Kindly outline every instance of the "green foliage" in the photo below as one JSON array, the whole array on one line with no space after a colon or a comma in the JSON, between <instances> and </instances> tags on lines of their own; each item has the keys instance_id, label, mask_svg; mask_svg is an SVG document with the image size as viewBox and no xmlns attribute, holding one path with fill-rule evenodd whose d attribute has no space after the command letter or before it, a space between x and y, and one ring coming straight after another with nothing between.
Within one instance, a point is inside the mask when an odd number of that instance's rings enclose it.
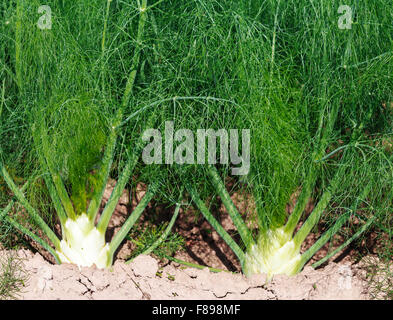
<instances>
[{"instance_id":1,"label":"green foliage","mask_svg":"<svg viewBox=\"0 0 393 320\"><path fill-rule=\"evenodd\" d=\"M4 300L17 299L20 292L25 284L25 282L27 279L27 274L23 268L23 264L22 260L13 253L8 253L0 255L0 300Z\"/></svg>"},{"instance_id":2,"label":"green foliage","mask_svg":"<svg viewBox=\"0 0 393 320\"><path fill-rule=\"evenodd\" d=\"M150 224L144 227L142 226L137 226L133 227L127 238L129 240L135 245L135 249L134 249L130 258L131 259L137 256L145 251L153 245L161 236L169 224L165 223L158 226ZM171 256L178 251L183 249L185 244L184 239L177 233L173 232L151 252L161 258L165 258L167 256Z\"/></svg>"},{"instance_id":3,"label":"green foliage","mask_svg":"<svg viewBox=\"0 0 393 320\"><path fill-rule=\"evenodd\" d=\"M108 125L102 115L100 106L94 101L82 96L54 101L50 101L46 106L39 108L35 115L34 127L47 131L47 137L51 144L47 145L41 140L42 145L35 143L36 150L46 156L48 163L52 163L55 171L59 172L62 177L70 186L72 196L71 198L77 212L85 212L87 205L87 194L89 178L93 170L98 168L100 163L103 149L105 145Z\"/></svg>"}]
</instances>

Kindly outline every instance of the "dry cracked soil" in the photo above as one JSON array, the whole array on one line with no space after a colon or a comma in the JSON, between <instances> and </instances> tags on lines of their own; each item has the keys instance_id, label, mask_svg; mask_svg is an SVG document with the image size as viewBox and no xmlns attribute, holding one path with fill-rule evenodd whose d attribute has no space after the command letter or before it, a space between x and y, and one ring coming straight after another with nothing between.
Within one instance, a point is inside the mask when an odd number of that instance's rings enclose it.
<instances>
[{"instance_id":1,"label":"dry cracked soil","mask_svg":"<svg viewBox=\"0 0 393 320\"><path fill-rule=\"evenodd\" d=\"M77 266L68 264L56 265L50 263L39 254L26 250L20 250L15 253L22 259L23 266L29 276L17 299L28 300L61 300L65 299L78 300L142 300L180 299L185 300L217 300L221 299L240 300L358 300L369 299L366 282L361 268L356 265L330 263L323 268L316 270L307 266L301 273L293 277L281 276L275 276L270 282L266 282L265 276L255 276L251 278L245 278L242 274L226 272L214 273L206 268L202 270L185 267L172 263L160 268L158 261L153 257L144 255L138 256L132 263L128 264L121 260L117 260L111 269L103 270L94 267L78 269ZM7 254L4 250L0 254Z\"/></svg>"}]
</instances>

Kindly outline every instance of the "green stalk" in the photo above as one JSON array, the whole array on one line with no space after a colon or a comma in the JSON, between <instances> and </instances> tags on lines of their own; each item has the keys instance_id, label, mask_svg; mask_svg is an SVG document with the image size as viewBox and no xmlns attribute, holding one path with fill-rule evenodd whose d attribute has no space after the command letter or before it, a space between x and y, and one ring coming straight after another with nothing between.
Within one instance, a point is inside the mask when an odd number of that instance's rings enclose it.
<instances>
[{"instance_id":1,"label":"green stalk","mask_svg":"<svg viewBox=\"0 0 393 320\"><path fill-rule=\"evenodd\" d=\"M1 114L2 116L3 109L5 105L5 79L3 79L2 88L1 98L0 111L0 120L1 118Z\"/></svg>"},{"instance_id":2,"label":"green stalk","mask_svg":"<svg viewBox=\"0 0 393 320\"><path fill-rule=\"evenodd\" d=\"M322 213L328 204L333 194L339 185L341 176L345 170L341 167L336 173L331 184L328 189L324 193L321 199L309 217L301 228L297 233L294 238L295 244L299 246L299 249L301 244L305 239L313 227L319 220ZM321 147L318 153L318 157L315 159L321 159L327 144L327 138L330 133L333 129L333 127L337 114L337 107L334 114L330 116L328 123L324 131L322 139ZM356 146L355 142L359 137L364 123L362 122L359 127L354 130L351 136L351 142L346 146ZM342 159L346 158L350 149L348 148L344 148L344 153ZM289 219L288 223L294 223ZM290 231L294 232L294 229ZM297 221L295 225L296 226L298 221ZM290 218L294 215L292 214ZM298 218L300 219L300 214ZM293 228L293 225L290 226Z\"/></svg>"},{"instance_id":3,"label":"green stalk","mask_svg":"<svg viewBox=\"0 0 393 320\"><path fill-rule=\"evenodd\" d=\"M66 189L60 176L60 175L53 170L50 169L54 185L58 193L58 196L62 203L67 214L69 218L74 219L76 218L76 215L73 206Z\"/></svg>"},{"instance_id":4,"label":"green stalk","mask_svg":"<svg viewBox=\"0 0 393 320\"><path fill-rule=\"evenodd\" d=\"M105 51L105 47L106 35L108 21L109 15L110 7L112 0L107 0L106 14L105 16L104 27L103 31L101 47L102 53L106 52Z\"/></svg>"},{"instance_id":5,"label":"green stalk","mask_svg":"<svg viewBox=\"0 0 393 320\"><path fill-rule=\"evenodd\" d=\"M97 229L101 232L106 232L107 227L111 217L119 200L127 182L130 178L134 168L136 165L138 160L138 156L146 143L139 138L133 151L129 150L130 155L125 166L121 175L115 186L105 207L102 213L99 221L97 225ZM153 113L149 118L146 126L149 127L152 125L156 118L156 114ZM108 168L108 175L109 173L109 166Z\"/></svg>"},{"instance_id":6,"label":"green stalk","mask_svg":"<svg viewBox=\"0 0 393 320\"><path fill-rule=\"evenodd\" d=\"M208 173L211 179L212 183L217 191L228 212L238 231L244 244L248 249L254 242L252 235L250 231L241 216L229 195L222 180L219 175L216 168L214 166L210 165L208 169Z\"/></svg>"},{"instance_id":7,"label":"green stalk","mask_svg":"<svg viewBox=\"0 0 393 320\"><path fill-rule=\"evenodd\" d=\"M329 259L344 248L348 246L349 244L355 240L372 225L373 221L374 222L376 218L375 216L366 221L368 222L362 226L351 238L346 241L340 246L329 254L311 266L315 268L319 266ZM304 265L309 259L306 255L304 258ZM319 250L320 248L315 251L315 252ZM319 246L322 247L323 245Z\"/></svg>"},{"instance_id":8,"label":"green stalk","mask_svg":"<svg viewBox=\"0 0 393 320\"><path fill-rule=\"evenodd\" d=\"M9 212L12 208L15 203L14 199L13 198L3 210L0 214L0 222L6 214L7 216ZM24 184L20 190L23 193L27 189L30 184L30 180Z\"/></svg>"},{"instance_id":9,"label":"green stalk","mask_svg":"<svg viewBox=\"0 0 393 320\"><path fill-rule=\"evenodd\" d=\"M280 4L281 0L279 0L277 4L276 13L275 12L274 22L274 26L272 44L271 62L270 75L270 81L272 82L273 73L275 56L276 39L278 20L278 16Z\"/></svg>"},{"instance_id":10,"label":"green stalk","mask_svg":"<svg viewBox=\"0 0 393 320\"><path fill-rule=\"evenodd\" d=\"M57 196L60 200L65 210L65 211L69 218L74 219L76 218L76 215L73 206L66 189L60 175L55 170L48 154L48 150L50 150L48 138L47 133L44 126L42 126L40 131L43 144L44 159L46 160L47 167L51 175L53 183L57 191Z\"/></svg>"},{"instance_id":11,"label":"green stalk","mask_svg":"<svg viewBox=\"0 0 393 320\"><path fill-rule=\"evenodd\" d=\"M0 169L5 181L20 203L24 206L28 213L41 229L48 237L57 249L61 248L60 247L60 241L55 234L38 214L35 210L26 199L23 194L20 190L15 184L3 165L0 162Z\"/></svg>"},{"instance_id":12,"label":"green stalk","mask_svg":"<svg viewBox=\"0 0 393 320\"><path fill-rule=\"evenodd\" d=\"M148 189L146 193L133 212L113 238L109 246L109 256L112 261L115 252L127 235L132 227L139 218L155 194L159 186L158 184L152 184Z\"/></svg>"},{"instance_id":13,"label":"green stalk","mask_svg":"<svg viewBox=\"0 0 393 320\"><path fill-rule=\"evenodd\" d=\"M349 147L354 146L350 144L348 144L337 148L319 160L315 160L315 163L323 162L324 161L332 156L338 152Z\"/></svg>"},{"instance_id":14,"label":"green stalk","mask_svg":"<svg viewBox=\"0 0 393 320\"><path fill-rule=\"evenodd\" d=\"M101 74L102 88L102 92L105 92L105 85L106 83L104 65L104 61L106 50L106 35L108 22L109 16L110 7L112 0L107 0L106 12L105 16L104 25L102 36L101 49Z\"/></svg>"},{"instance_id":15,"label":"green stalk","mask_svg":"<svg viewBox=\"0 0 393 320\"><path fill-rule=\"evenodd\" d=\"M99 221L97 225L97 229L101 232L104 233L106 230L111 217L120 198L126 184L129 180L134 168L137 163L138 158L133 154L127 162L119 180L117 182L105 207L103 211Z\"/></svg>"},{"instance_id":16,"label":"green stalk","mask_svg":"<svg viewBox=\"0 0 393 320\"><path fill-rule=\"evenodd\" d=\"M316 171L312 163L307 175L307 178L303 186L300 194L295 205L294 211L292 213L289 217L287 222L284 228L285 233L290 234L291 238L301 217L306 207L308 201L312 193L312 191L315 185L317 176L316 175Z\"/></svg>"},{"instance_id":17,"label":"green stalk","mask_svg":"<svg viewBox=\"0 0 393 320\"><path fill-rule=\"evenodd\" d=\"M175 210L174 214L171 219L164 233L147 249L140 254L142 255L148 255L152 253L168 236L171 231L180 211L181 204L179 203L178 203ZM134 260L136 258L134 258L127 261L126 264L128 264Z\"/></svg>"},{"instance_id":18,"label":"green stalk","mask_svg":"<svg viewBox=\"0 0 393 320\"><path fill-rule=\"evenodd\" d=\"M60 199L57 193L56 188L53 183L52 176L47 174L44 174L44 180L49 192L49 194L53 202L55 209L60 221L62 227L63 227L67 219L67 215L63 207ZM47 163L44 157L41 152L38 152L39 161L41 166L44 170L49 170ZM39 139L36 134L34 127L33 129L33 138L37 145L38 138Z\"/></svg>"},{"instance_id":19,"label":"green stalk","mask_svg":"<svg viewBox=\"0 0 393 320\"><path fill-rule=\"evenodd\" d=\"M123 96L121 105L116 115L114 123L113 123L106 150L105 149L104 157L99 175L99 186L94 192L90 202L87 214L90 219L94 221L100 206L106 186L113 160L113 156L116 144L117 136L116 130L120 125L124 110L128 103L134 84L137 72L136 68L138 67L140 59L140 45L143 36L145 23L147 18L146 8L147 4L147 0L144 0L142 4L138 27L137 43L132 61L131 69ZM109 15L110 4L111 0L108 0L106 17L102 42L102 51L104 54L105 46L105 41L107 25L107 19ZM134 168L128 168L132 170Z\"/></svg>"},{"instance_id":20,"label":"green stalk","mask_svg":"<svg viewBox=\"0 0 393 320\"><path fill-rule=\"evenodd\" d=\"M205 218L213 227L217 232L224 240L236 255L240 261L242 268L245 260L245 255L243 251L240 247L232 238L216 219L214 217L210 212L202 200L201 200L199 195L195 188L190 186L186 186L193 200Z\"/></svg>"},{"instance_id":21,"label":"green stalk","mask_svg":"<svg viewBox=\"0 0 393 320\"><path fill-rule=\"evenodd\" d=\"M323 212L327 206L331 199L338 186L341 179L341 175L337 173L336 174L327 190L323 194L319 202L305 222L300 229L293 238L295 245L299 248L308 235L311 231L314 226L318 223ZM341 170L338 171L341 172Z\"/></svg>"},{"instance_id":22,"label":"green stalk","mask_svg":"<svg viewBox=\"0 0 393 320\"><path fill-rule=\"evenodd\" d=\"M350 217L352 213L356 212L359 203L365 200L371 190L371 184L368 184L362 193L348 213L343 215L336 221L334 225L321 236L302 256L302 262L303 266L311 257L336 234ZM377 216L374 216L368 220L366 224L362 226L360 230L353 235L353 236L332 252L317 262L312 265L315 268L319 266L329 259L348 245L362 234L375 220Z\"/></svg>"},{"instance_id":23,"label":"green stalk","mask_svg":"<svg viewBox=\"0 0 393 320\"><path fill-rule=\"evenodd\" d=\"M103 196L109 176L111 166L112 166L117 137L116 129L112 128L109 136L107 146L105 150L103 159L102 164L100 170L98 174L98 180L99 180L98 184L99 188L95 188L90 202L87 213L88 216L91 221L95 221L96 216L99 210L100 205L102 201ZM120 112L118 112L118 117L120 116Z\"/></svg>"},{"instance_id":24,"label":"green stalk","mask_svg":"<svg viewBox=\"0 0 393 320\"><path fill-rule=\"evenodd\" d=\"M127 82L122 102L122 108L125 108L128 104L130 96L135 80L140 59L141 48L141 44L144 31L145 24L147 19L147 0L142 0L142 5L139 10L140 10L140 17L138 26L138 30L135 50L131 66L131 71L129 76Z\"/></svg>"},{"instance_id":25,"label":"green stalk","mask_svg":"<svg viewBox=\"0 0 393 320\"><path fill-rule=\"evenodd\" d=\"M58 255L54 249L45 241L32 232L28 229L13 219L8 216L5 219L15 228L19 230L21 233L26 235L39 244L46 250L50 253L51 253L55 260L57 264L61 264L60 259Z\"/></svg>"},{"instance_id":26,"label":"green stalk","mask_svg":"<svg viewBox=\"0 0 393 320\"><path fill-rule=\"evenodd\" d=\"M0 213L0 223L5 215L5 220L18 230L23 234L27 235L39 244L45 249L52 254L56 261L56 263L60 264L60 261L58 256L55 250L45 241L16 221L9 216L8 215L9 212L12 208L15 202L14 200L11 200L6 207ZM22 193L27 189L30 184L30 180L24 184L20 190Z\"/></svg>"},{"instance_id":27,"label":"green stalk","mask_svg":"<svg viewBox=\"0 0 393 320\"><path fill-rule=\"evenodd\" d=\"M296 203L293 213L289 217L287 222L284 228L284 231L292 236L299 222L316 183L317 177L317 169L322 158L325 152L328 142L328 138L333 130L334 125L337 118L338 110L338 106L335 106L329 117L328 121L325 128L323 130L323 118L324 112L320 112L319 125L317 132L317 136L319 140L318 146L315 150L312 157L312 161L309 168L306 180L304 184L300 195Z\"/></svg>"},{"instance_id":28,"label":"green stalk","mask_svg":"<svg viewBox=\"0 0 393 320\"><path fill-rule=\"evenodd\" d=\"M22 89L22 67L21 58L22 29L22 12L23 0L17 0L16 5L16 17L15 38L15 71L17 84L20 91L21 93Z\"/></svg>"}]
</instances>

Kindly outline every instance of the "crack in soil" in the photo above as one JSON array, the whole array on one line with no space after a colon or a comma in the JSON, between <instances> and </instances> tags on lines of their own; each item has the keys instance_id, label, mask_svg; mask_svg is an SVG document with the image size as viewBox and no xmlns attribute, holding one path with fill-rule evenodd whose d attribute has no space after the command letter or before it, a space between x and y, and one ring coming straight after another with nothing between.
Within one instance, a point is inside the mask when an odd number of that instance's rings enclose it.
<instances>
[{"instance_id":1,"label":"crack in soil","mask_svg":"<svg viewBox=\"0 0 393 320\"><path fill-rule=\"evenodd\" d=\"M151 295L148 293L142 290L139 283L135 282L135 280L131 278L130 278L132 282L133 282L135 286L142 294L142 300L151 300Z\"/></svg>"},{"instance_id":2,"label":"crack in soil","mask_svg":"<svg viewBox=\"0 0 393 320\"><path fill-rule=\"evenodd\" d=\"M78 279L77 281L83 285L86 289L86 291L82 292L81 296L82 295L86 295L88 292L90 295L89 299L90 297L91 299L91 295L94 291L89 288L82 280L83 279Z\"/></svg>"}]
</instances>

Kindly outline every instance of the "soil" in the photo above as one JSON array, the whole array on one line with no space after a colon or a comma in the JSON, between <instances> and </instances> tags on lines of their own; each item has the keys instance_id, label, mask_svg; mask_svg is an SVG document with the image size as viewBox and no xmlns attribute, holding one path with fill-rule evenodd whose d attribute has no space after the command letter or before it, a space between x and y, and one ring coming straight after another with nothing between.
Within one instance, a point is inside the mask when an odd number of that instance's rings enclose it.
<instances>
[{"instance_id":1,"label":"soil","mask_svg":"<svg viewBox=\"0 0 393 320\"><path fill-rule=\"evenodd\" d=\"M19 250L16 254L23 259L24 267L29 276L19 297L21 299L203 299L260 299L264 300L293 299L321 299L356 300L371 299L366 278L366 268L360 263L356 263L351 248L337 255L318 269L314 269L309 265L325 255L328 249L327 245L309 262L301 273L293 277L276 276L268 283L263 275L248 279L241 274L240 266L234 254L220 237L202 217L196 218L192 208L181 212L173 230L185 238L185 249L176 253L175 257L182 260L224 270L219 273L212 273L206 268L202 270L185 267L176 263L158 260L153 256L139 256L130 264L125 263L131 254L134 247L130 241L126 241L117 253L115 262L111 270L101 270L94 267L80 269L76 266L67 264L55 265L48 254L38 247L34 246L37 251ZM117 206L109 226L107 235L108 241L120 228L127 217L133 210L145 193L146 185L140 184L133 192L131 202L129 192L125 190ZM152 222L152 216L155 224L170 220L174 208L163 208L151 202L140 222L141 225ZM235 228L224 207L220 205L214 212L226 230L238 240ZM231 196L240 212L253 213L252 201L245 196L236 192ZM109 198L111 192L116 182L111 180L104 195L103 207ZM302 252L314 242L319 233L310 235L306 240ZM312 211L314 205L311 199L306 210L306 215ZM289 213L293 210L293 204L288 204L287 209ZM7 251L0 251L1 255Z\"/></svg>"},{"instance_id":2,"label":"soil","mask_svg":"<svg viewBox=\"0 0 393 320\"><path fill-rule=\"evenodd\" d=\"M82 300L131 300L159 300L163 299L218 300L222 299L241 300L336 300L361 300L368 299L367 284L363 279L364 275L356 265L331 263L325 268L317 270L307 266L300 274L292 277L276 276L267 284L265 276L255 276L248 279L241 274L228 272L212 273L206 268L202 270L191 268L185 268L176 264L170 264L160 268L158 261L151 256L139 255L130 265L118 259L110 270L104 270L93 267L80 269L76 266L70 264L54 265L47 261L38 253L34 254L27 250L20 250L16 253L23 259L24 267L29 276L22 291L19 295L19 299L38 300L59 300L63 299Z\"/></svg>"}]
</instances>

